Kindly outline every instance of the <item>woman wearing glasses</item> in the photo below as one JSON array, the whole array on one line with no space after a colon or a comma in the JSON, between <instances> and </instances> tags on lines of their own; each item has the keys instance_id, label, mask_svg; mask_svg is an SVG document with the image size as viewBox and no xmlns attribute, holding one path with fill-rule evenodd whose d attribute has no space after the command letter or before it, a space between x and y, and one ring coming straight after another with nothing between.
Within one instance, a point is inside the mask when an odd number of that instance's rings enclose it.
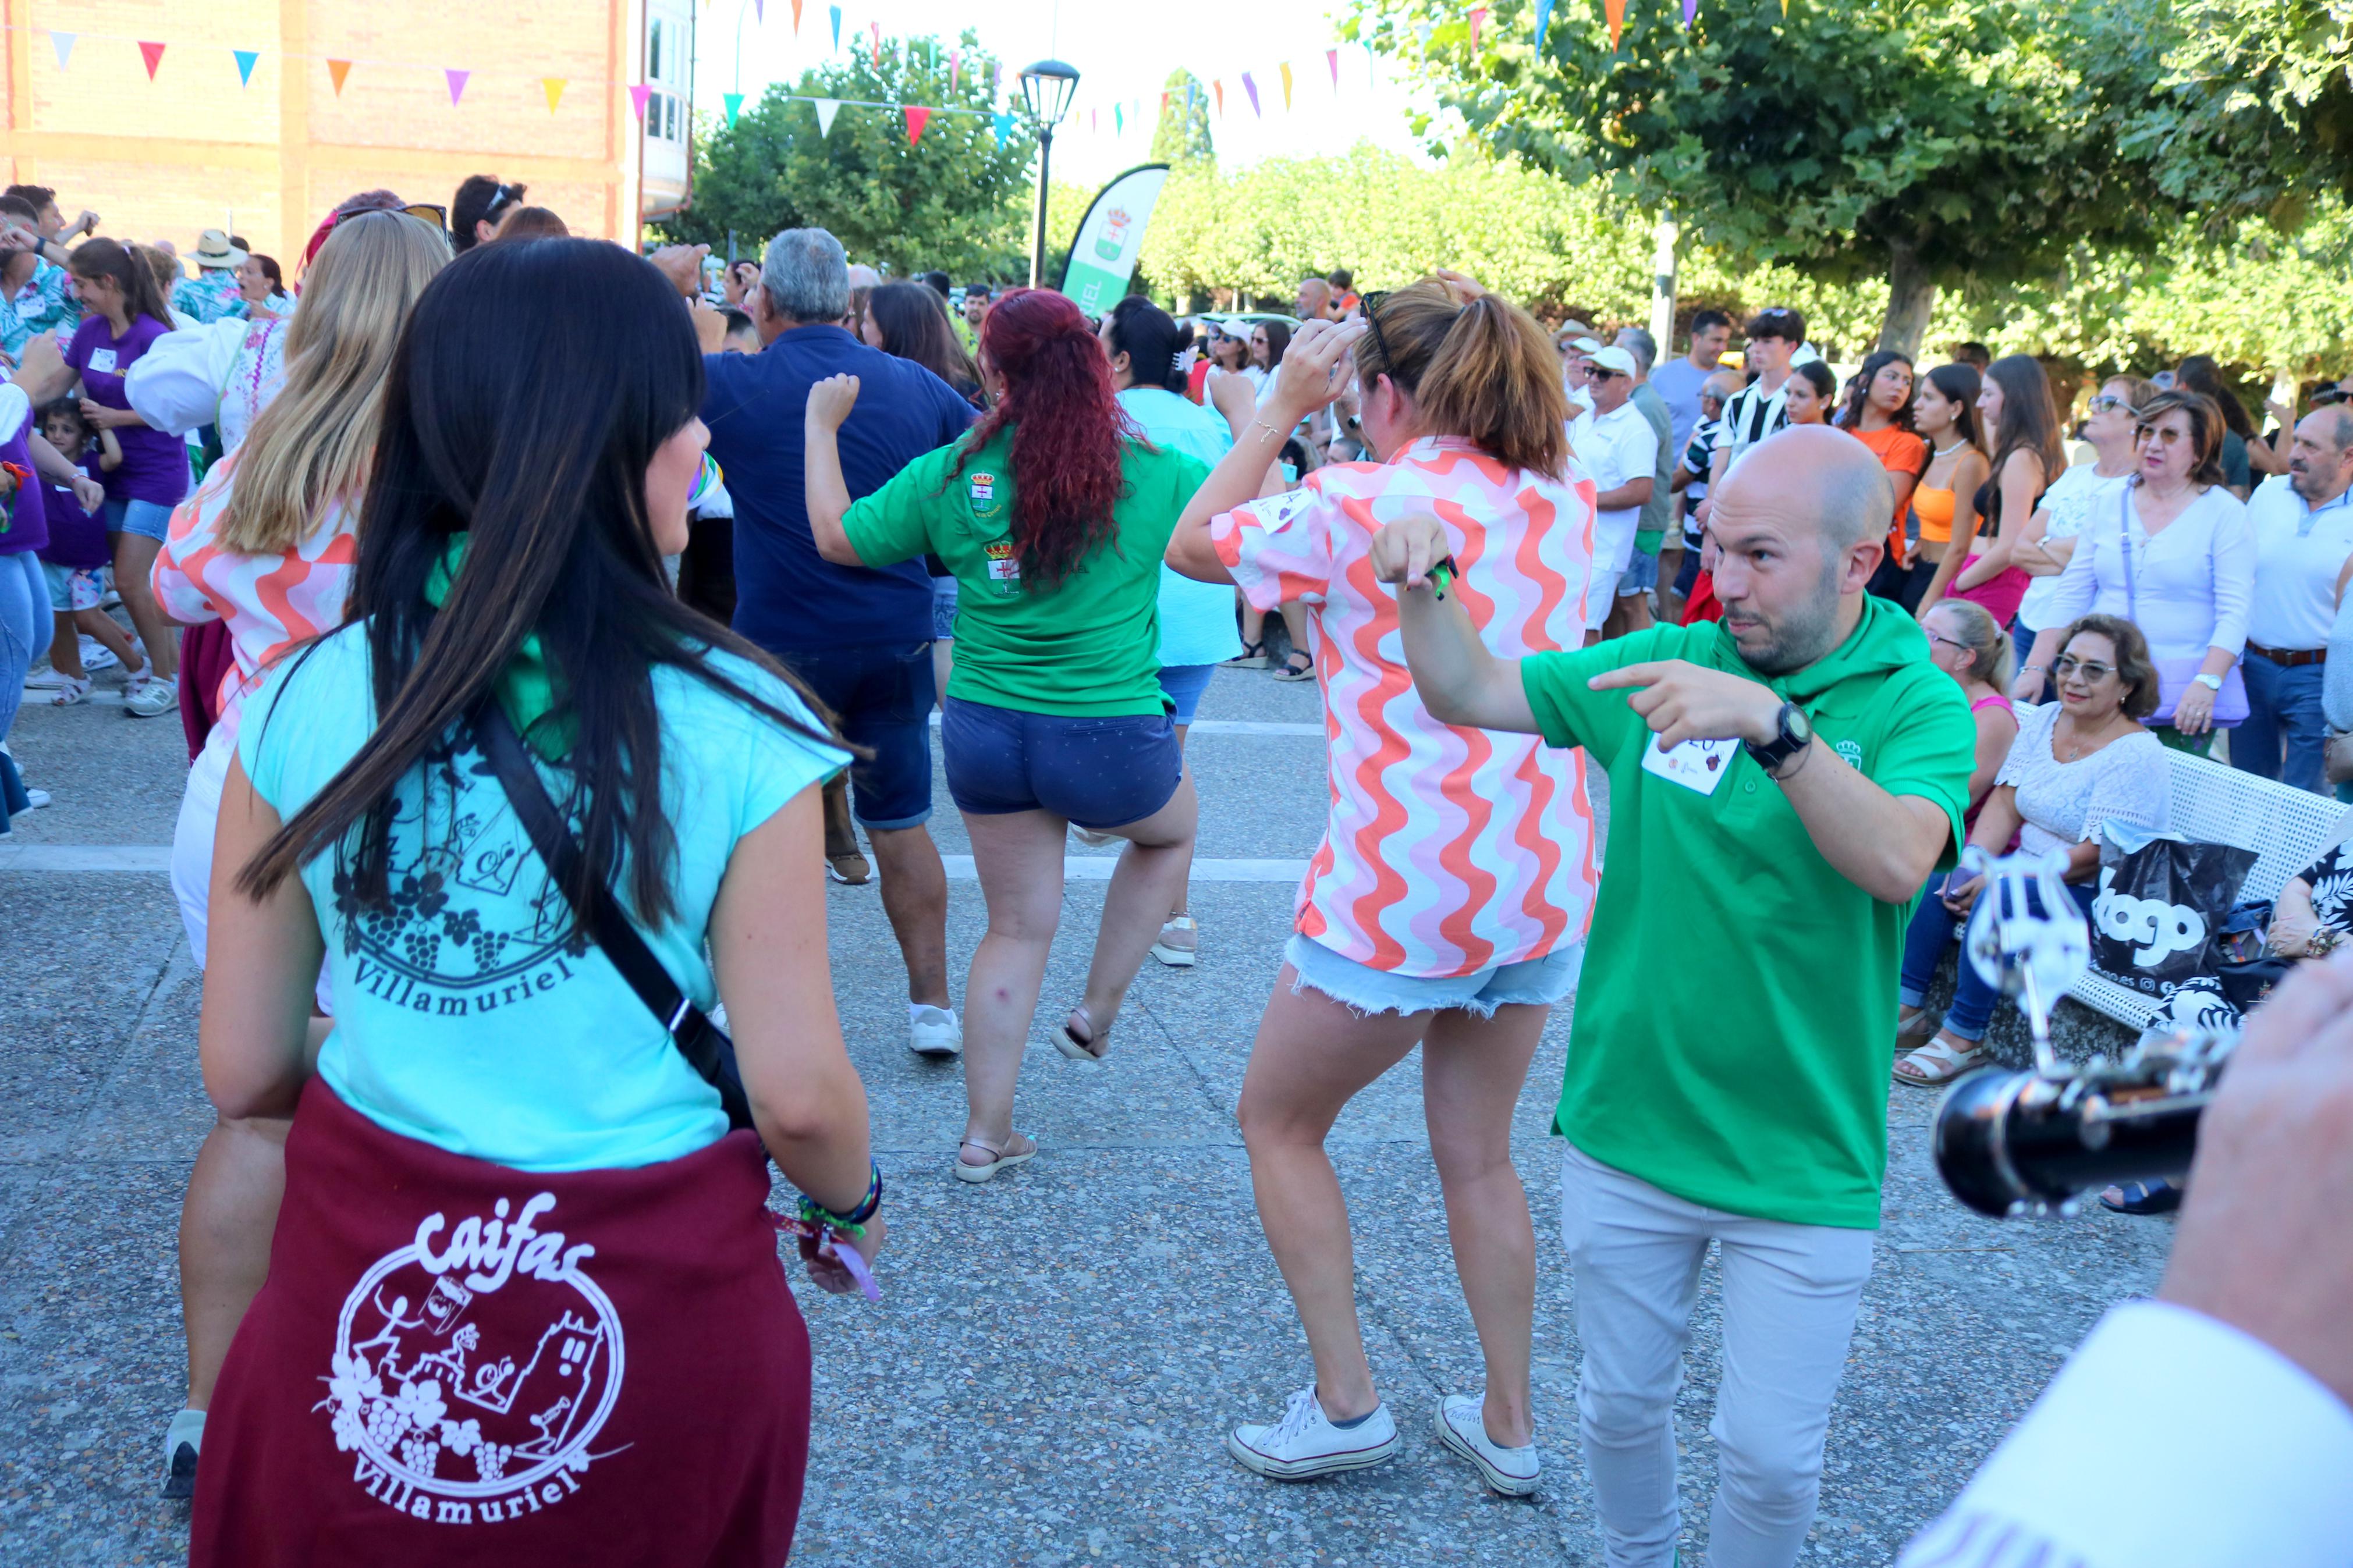
<instances>
[{"instance_id":1,"label":"woman wearing glasses","mask_svg":"<svg viewBox=\"0 0 2353 1568\"><path fill-rule=\"evenodd\" d=\"M2094 511L2048 602L2051 619L2063 623L2094 611L2132 620L2147 639L2163 689L2150 725L2167 746L2203 755L2211 746L2214 728L2235 726L2248 711L2237 666L2243 648L2253 585L2255 549L2242 503L2224 488L2219 457L2224 424L2218 405L2198 394L2176 391L2158 394L2139 407L2135 434L2138 465L2112 502ZM2039 634L2021 676L2048 669L2060 647L2058 632Z\"/></svg>"},{"instance_id":2,"label":"woman wearing glasses","mask_svg":"<svg viewBox=\"0 0 2353 1568\"><path fill-rule=\"evenodd\" d=\"M2118 376L2103 383L2090 401L2083 434L2096 454L2095 462L2072 465L2052 481L2014 547L2012 561L2031 577L2011 628L2016 647L2031 648L2041 627L2054 620L2050 607L2058 589L2057 578L2071 558L2083 530L2096 513L2115 508L2115 495L2137 468L2134 435L2137 407L2157 395L2151 384L2135 377ZM2020 701L2041 702L2046 683L2043 670L2018 676L2011 695Z\"/></svg>"},{"instance_id":3,"label":"woman wearing glasses","mask_svg":"<svg viewBox=\"0 0 2353 1568\"><path fill-rule=\"evenodd\" d=\"M2099 869L2101 826L2113 822L2162 832L2169 816L2169 768L2161 748L2141 722L2158 702L2158 681L2145 638L2130 622L2107 615L2091 615L2052 633L2057 702L2029 710L1969 835L1970 843L1998 857L2016 839L2022 853L2039 856L2053 848L2066 849L2071 862L2063 876L2077 904L2089 915ZM1926 994L1957 925L1968 918L1981 881L1954 874L1922 898L1908 933L1902 974L1899 1043L1926 1033ZM1918 1087L1939 1087L1985 1061L1984 1037L1997 993L1963 961L1952 1003L1935 1038L1895 1062L1894 1080Z\"/></svg>"},{"instance_id":4,"label":"woman wearing glasses","mask_svg":"<svg viewBox=\"0 0 2353 1568\"><path fill-rule=\"evenodd\" d=\"M1419 1046L1426 1114L1458 1271L1485 1357L1484 1392L1445 1395L1434 1415L1440 1439L1497 1491L1524 1496L1538 1485L1529 1389L1535 1256L1529 1209L1510 1157L1512 1112L1551 1007L1575 984L1597 879L1582 752L1437 722L1423 705L1399 652L1397 595L1375 580L1369 552L1377 528L1401 516L1437 514L1447 525L1459 591L1494 651L1510 658L1583 645L1583 598L1592 569L1595 487L1568 456L1562 377L1543 330L1523 311L1449 274L1366 299L1364 325L1308 322L1294 338L1259 415L1187 508L1168 552L1169 564L1201 581L1237 583L1252 606L1303 605L1315 641L1330 735L1330 816L1246 1072L1239 1108L1261 1219L1303 1321L1317 1374L1273 1421L1235 1427L1227 1445L1236 1461L1270 1479L1300 1479L1384 1461L1401 1445L1396 1423L1376 1392L1356 1312L1348 1211L1323 1142L1346 1102ZM1331 403L1354 368L1366 439L1387 462L1327 465L1282 496L1254 500L1270 458L1300 419Z\"/></svg>"}]
</instances>

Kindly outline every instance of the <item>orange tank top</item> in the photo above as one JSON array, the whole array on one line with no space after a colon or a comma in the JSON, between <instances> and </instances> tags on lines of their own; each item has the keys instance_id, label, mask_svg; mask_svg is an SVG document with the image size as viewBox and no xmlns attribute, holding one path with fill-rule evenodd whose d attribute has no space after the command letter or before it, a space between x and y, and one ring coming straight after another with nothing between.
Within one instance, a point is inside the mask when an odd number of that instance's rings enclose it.
<instances>
[{"instance_id":1,"label":"orange tank top","mask_svg":"<svg viewBox=\"0 0 2353 1568\"><path fill-rule=\"evenodd\" d=\"M1926 542L1950 542L1957 500L1954 490L1931 489L1924 485L1915 489L1911 505L1920 520L1920 539Z\"/></svg>"}]
</instances>

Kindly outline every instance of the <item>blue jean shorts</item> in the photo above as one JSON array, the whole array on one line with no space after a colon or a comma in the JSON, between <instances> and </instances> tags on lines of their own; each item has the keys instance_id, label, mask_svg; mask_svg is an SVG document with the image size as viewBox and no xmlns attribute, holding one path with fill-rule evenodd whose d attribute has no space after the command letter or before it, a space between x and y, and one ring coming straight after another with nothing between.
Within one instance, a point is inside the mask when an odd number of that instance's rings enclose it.
<instances>
[{"instance_id":1,"label":"blue jean shorts","mask_svg":"<svg viewBox=\"0 0 2353 1568\"><path fill-rule=\"evenodd\" d=\"M166 541L173 507L163 503L123 498L108 498L103 506L104 526L109 532L130 532L159 542Z\"/></svg>"},{"instance_id":2,"label":"blue jean shorts","mask_svg":"<svg viewBox=\"0 0 2353 1568\"><path fill-rule=\"evenodd\" d=\"M952 641L958 599L958 580L951 576L931 578L933 595L933 635L935 641Z\"/></svg>"},{"instance_id":3,"label":"blue jean shorts","mask_svg":"<svg viewBox=\"0 0 2353 1568\"><path fill-rule=\"evenodd\" d=\"M1658 586L1659 555L1642 551L1638 545L1634 551L1629 567L1621 575L1616 586L1616 594L1621 597L1640 595Z\"/></svg>"},{"instance_id":4,"label":"blue jean shorts","mask_svg":"<svg viewBox=\"0 0 2353 1568\"><path fill-rule=\"evenodd\" d=\"M902 830L924 824L933 809L929 720L935 688L929 642L864 647L771 650L835 716L841 733L852 742L871 749L875 755L850 769L850 794L854 817L871 830Z\"/></svg>"},{"instance_id":5,"label":"blue jean shorts","mask_svg":"<svg viewBox=\"0 0 2353 1568\"><path fill-rule=\"evenodd\" d=\"M1293 994L1313 989L1363 1015L1460 1009L1486 1019L1504 1005L1551 1005L1576 989L1585 951L1583 942L1574 943L1540 957L1496 966L1461 976L1434 978L1407 976L1378 970L1336 953L1304 936L1294 933L1284 947L1284 960L1294 970Z\"/></svg>"},{"instance_id":6,"label":"blue jean shorts","mask_svg":"<svg viewBox=\"0 0 2353 1568\"><path fill-rule=\"evenodd\" d=\"M1169 803L1181 781L1182 760L1171 715L1065 716L1016 710L949 697L944 703L941 735L949 792L960 809L973 815L999 815L1042 809L1085 828L1110 829L1146 818Z\"/></svg>"},{"instance_id":7,"label":"blue jean shorts","mask_svg":"<svg viewBox=\"0 0 2353 1568\"><path fill-rule=\"evenodd\" d=\"M1173 667L1162 666L1157 677L1164 692L1174 706L1173 720L1176 725L1188 726L1193 722L1199 702L1218 668L1212 663Z\"/></svg>"}]
</instances>

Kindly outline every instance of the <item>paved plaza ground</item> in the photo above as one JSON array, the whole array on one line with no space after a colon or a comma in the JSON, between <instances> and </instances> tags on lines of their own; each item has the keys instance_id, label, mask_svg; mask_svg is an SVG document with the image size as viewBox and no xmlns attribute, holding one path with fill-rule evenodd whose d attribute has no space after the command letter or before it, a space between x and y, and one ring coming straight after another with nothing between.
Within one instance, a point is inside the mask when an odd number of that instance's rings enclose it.
<instances>
[{"instance_id":1,"label":"paved plaza ground","mask_svg":"<svg viewBox=\"0 0 2353 1568\"><path fill-rule=\"evenodd\" d=\"M1516 1145L1540 1237L1536 1406L1546 1481L1533 1501L1497 1500L1430 1436L1429 1410L1440 1393L1478 1389L1479 1360L1451 1264L1411 1058L1349 1109L1330 1143L1355 1215L1361 1305L1377 1375L1408 1436L1402 1456L1383 1468L1301 1487L1266 1482L1230 1463L1220 1438L1238 1419L1271 1420L1311 1375L1303 1341L1255 1218L1234 1110L1247 1054L1287 930L1298 868L1320 836L1325 789L1315 689L1220 671L1191 743L1204 811L1195 893L1205 956L1189 973L1148 962L1102 1068L1066 1064L1035 1031L1016 1121L1043 1146L1033 1164L976 1188L949 1176L963 1107L959 1070L906 1052L900 965L873 887L828 889L836 985L850 1051L867 1083L892 1221L880 1307L802 1290L818 1356L814 1451L796 1564L892 1568L918 1564L1597 1564L1602 1556L1575 1435L1572 1281L1557 1244L1558 1145L1546 1135L1570 1027L1558 1009L1521 1104ZM184 1391L174 1242L183 1185L210 1116L195 1066L199 987L164 870L185 757L175 720L129 721L118 704L26 710L13 742L29 781L57 795L0 852L0 1563L122 1567L182 1560L187 1515L156 1495L160 1434ZM2171 1226L2092 1212L2073 1220L1993 1226L1947 1198L1927 1160L1928 1095L1896 1088L1878 1258L1831 1425L1820 1512L1806 1563L1878 1565L1946 1502L2106 1306L2155 1288ZM1687 1564L1703 1563L1715 1452L1706 1430L1718 1361L1716 1274L1708 1268L1680 1411ZM1040 1020L1075 1000L1101 902L1101 880L1072 879ZM983 924L978 886L953 861L950 941L957 982ZM1659 952L1651 978L1707 1009L1709 953ZM960 822L941 788L933 826L945 854L966 853Z\"/></svg>"}]
</instances>

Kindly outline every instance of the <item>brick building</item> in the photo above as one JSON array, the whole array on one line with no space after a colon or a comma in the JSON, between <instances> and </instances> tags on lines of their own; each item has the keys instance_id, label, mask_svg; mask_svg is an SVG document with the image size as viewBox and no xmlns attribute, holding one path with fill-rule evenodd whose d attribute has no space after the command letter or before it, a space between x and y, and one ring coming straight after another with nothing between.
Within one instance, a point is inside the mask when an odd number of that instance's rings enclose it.
<instances>
[{"instance_id":1,"label":"brick building","mask_svg":"<svg viewBox=\"0 0 2353 1568\"><path fill-rule=\"evenodd\" d=\"M84 206L100 214L100 235L174 241L185 255L205 227L230 227L290 267L317 220L344 195L378 186L445 206L462 177L480 171L529 184L529 202L556 210L575 233L635 242L641 213L674 206L681 197L691 88L676 61L692 61L693 6L681 0L0 0L5 116L0 116L0 167L9 182L53 186L69 218ZM648 113L640 123L629 85L647 88ZM254 54L248 80L240 81L238 50ZM146 56L162 44L151 78Z\"/></svg>"}]
</instances>

